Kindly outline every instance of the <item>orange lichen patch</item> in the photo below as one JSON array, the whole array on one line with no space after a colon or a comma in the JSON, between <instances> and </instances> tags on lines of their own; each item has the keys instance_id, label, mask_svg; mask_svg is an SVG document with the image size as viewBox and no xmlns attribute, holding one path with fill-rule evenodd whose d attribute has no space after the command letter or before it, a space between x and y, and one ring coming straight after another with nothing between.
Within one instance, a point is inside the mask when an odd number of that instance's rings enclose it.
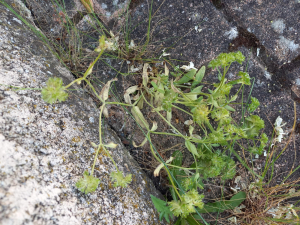
<instances>
[{"instance_id":1,"label":"orange lichen patch","mask_svg":"<svg viewBox=\"0 0 300 225\"><path fill-rule=\"evenodd\" d=\"M80 140L81 140L79 136L75 137L74 138L73 136L72 141L78 143L76 142L80 142Z\"/></svg>"}]
</instances>

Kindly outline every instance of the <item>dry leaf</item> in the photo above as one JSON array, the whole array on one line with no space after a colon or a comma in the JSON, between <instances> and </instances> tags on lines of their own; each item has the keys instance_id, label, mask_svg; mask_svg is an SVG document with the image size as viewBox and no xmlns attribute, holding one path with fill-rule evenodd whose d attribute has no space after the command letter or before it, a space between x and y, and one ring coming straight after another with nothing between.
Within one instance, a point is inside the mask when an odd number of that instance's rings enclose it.
<instances>
[{"instance_id":1,"label":"dry leaf","mask_svg":"<svg viewBox=\"0 0 300 225\"><path fill-rule=\"evenodd\" d=\"M103 114L107 119L109 116L109 114L107 109L104 105Z\"/></svg>"},{"instance_id":2,"label":"dry leaf","mask_svg":"<svg viewBox=\"0 0 300 225\"><path fill-rule=\"evenodd\" d=\"M160 176L159 175L160 170L164 167L164 164L162 163L155 169L154 173L154 177ZM171 157L166 161L166 165L167 164L173 161L174 157Z\"/></svg>"},{"instance_id":3,"label":"dry leaf","mask_svg":"<svg viewBox=\"0 0 300 225\"><path fill-rule=\"evenodd\" d=\"M143 67L143 71L142 75L143 81L143 85L146 87L148 83L149 77L148 79L148 74L147 70L149 66L148 62L147 64L146 62Z\"/></svg>"},{"instance_id":4,"label":"dry leaf","mask_svg":"<svg viewBox=\"0 0 300 225\"><path fill-rule=\"evenodd\" d=\"M169 70L166 64L165 65L165 75L168 76L169 74Z\"/></svg>"},{"instance_id":5,"label":"dry leaf","mask_svg":"<svg viewBox=\"0 0 300 225\"><path fill-rule=\"evenodd\" d=\"M142 128L146 128L149 129L149 125L147 121L145 119L143 115L138 106L133 106L131 110L131 112L134 117L136 121Z\"/></svg>"},{"instance_id":6,"label":"dry leaf","mask_svg":"<svg viewBox=\"0 0 300 225\"><path fill-rule=\"evenodd\" d=\"M103 88L100 93L100 96L101 100L106 101L108 99L108 95L110 87L111 82L119 80L116 78L113 79L107 82Z\"/></svg>"},{"instance_id":7,"label":"dry leaf","mask_svg":"<svg viewBox=\"0 0 300 225\"><path fill-rule=\"evenodd\" d=\"M173 79L171 81L171 89L175 92L181 94L181 91L180 91L174 86Z\"/></svg>"},{"instance_id":8,"label":"dry leaf","mask_svg":"<svg viewBox=\"0 0 300 225\"><path fill-rule=\"evenodd\" d=\"M124 98L124 99L127 104L131 104L131 101L130 94L134 93L137 89L138 91L138 85L134 85L136 86L133 86L129 88L125 91Z\"/></svg>"}]
</instances>

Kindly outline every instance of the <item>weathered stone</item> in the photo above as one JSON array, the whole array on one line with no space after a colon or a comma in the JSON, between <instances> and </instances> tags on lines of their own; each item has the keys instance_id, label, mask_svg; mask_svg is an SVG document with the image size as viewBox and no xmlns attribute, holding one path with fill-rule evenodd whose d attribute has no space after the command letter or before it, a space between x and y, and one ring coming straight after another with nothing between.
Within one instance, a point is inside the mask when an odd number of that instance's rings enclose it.
<instances>
[{"instance_id":1,"label":"weathered stone","mask_svg":"<svg viewBox=\"0 0 300 225\"><path fill-rule=\"evenodd\" d=\"M181 60L187 63L191 61L198 67L208 62L222 52L227 52L229 44L238 35L237 28L231 25L226 20L210 1L191 1L172 0L168 1L153 1L151 16L151 32L149 48L155 43L162 48L167 48L167 53L172 54L166 58ZM132 29L132 37L138 43L142 44L146 41L146 37L148 26L148 21L150 5L145 1L136 7L131 14L132 18L129 25ZM141 42L140 37L144 37ZM181 61L180 65L184 64Z\"/></svg>"},{"instance_id":2,"label":"weathered stone","mask_svg":"<svg viewBox=\"0 0 300 225\"><path fill-rule=\"evenodd\" d=\"M133 182L126 188L114 188L110 180L109 173L115 170L111 161L102 151L98 157L94 174L101 182L97 190L93 193L84 195L75 188L75 184L85 170L90 171L95 152L90 142L98 143L98 121L99 111L92 102L78 86L73 87L77 91L71 91L67 102L50 105L44 102L41 98L40 90L33 90L42 88L50 76L62 77L65 85L74 79L70 72L63 68L51 52L27 26L0 3L0 149L0 224L159 224L158 216L150 198L150 194L160 197L152 183L146 176L124 148L118 137L103 122L103 139L106 144L111 141L118 144L117 148L110 151L120 170L126 174L133 173ZM15 90L9 86L25 88L21 90Z\"/></svg>"},{"instance_id":3,"label":"weathered stone","mask_svg":"<svg viewBox=\"0 0 300 225\"><path fill-rule=\"evenodd\" d=\"M118 24L119 17L127 10L129 2L126 0L101 1L99 0L93 1L94 11L94 15L88 13L87 10L81 2L80 0L66 0L62 1L44 0L26 0L26 5L31 11L35 20L35 22L41 30L51 37L60 38L63 32L70 32L67 30L62 30L67 27L71 27L75 25L80 29L87 30L98 25L96 23L90 20L90 17L94 18L98 16L104 26L109 26L112 28L115 24ZM68 21L73 21L67 25Z\"/></svg>"},{"instance_id":4,"label":"weathered stone","mask_svg":"<svg viewBox=\"0 0 300 225\"><path fill-rule=\"evenodd\" d=\"M280 66L291 61L300 54L300 39L299 41L300 25L299 17L300 15L300 3L298 0L292 1L283 0L269 1L255 0L257 1L221 1L220 7L229 20L256 36L260 43L258 43L267 49L267 55L272 58ZM259 48L257 51L257 56L259 56Z\"/></svg>"}]
</instances>

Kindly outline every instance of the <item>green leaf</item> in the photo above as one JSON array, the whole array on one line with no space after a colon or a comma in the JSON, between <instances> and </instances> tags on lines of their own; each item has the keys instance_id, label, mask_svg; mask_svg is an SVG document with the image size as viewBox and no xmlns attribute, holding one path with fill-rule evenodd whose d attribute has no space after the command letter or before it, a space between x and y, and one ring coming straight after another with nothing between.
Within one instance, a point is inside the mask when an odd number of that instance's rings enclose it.
<instances>
[{"instance_id":1,"label":"green leaf","mask_svg":"<svg viewBox=\"0 0 300 225\"><path fill-rule=\"evenodd\" d=\"M189 141L187 139L185 142L185 145L190 152L198 157L199 157L199 154L198 154L196 146Z\"/></svg>"},{"instance_id":2,"label":"green leaf","mask_svg":"<svg viewBox=\"0 0 300 225\"><path fill-rule=\"evenodd\" d=\"M253 97L251 97L251 103L247 108L250 113L254 112L258 107L259 107L260 103L257 98Z\"/></svg>"},{"instance_id":3,"label":"green leaf","mask_svg":"<svg viewBox=\"0 0 300 225\"><path fill-rule=\"evenodd\" d=\"M264 122L259 116L255 115L251 115L245 119L246 121L246 127L247 136L252 137L254 137L258 135L260 130L265 127Z\"/></svg>"},{"instance_id":4,"label":"green leaf","mask_svg":"<svg viewBox=\"0 0 300 225\"><path fill-rule=\"evenodd\" d=\"M185 191L192 190L190 189L198 188L203 189L204 185L202 182L202 177L201 179L199 173L195 173L194 175L190 177L186 177L181 180L181 184L183 187Z\"/></svg>"},{"instance_id":5,"label":"green leaf","mask_svg":"<svg viewBox=\"0 0 300 225\"><path fill-rule=\"evenodd\" d=\"M158 87L154 81L151 81L152 86L156 89L158 89Z\"/></svg>"},{"instance_id":6,"label":"green leaf","mask_svg":"<svg viewBox=\"0 0 300 225\"><path fill-rule=\"evenodd\" d=\"M190 92L192 93L196 93L197 94L201 93L201 91L203 87L203 85L202 85L200 86L199 86L195 88Z\"/></svg>"},{"instance_id":7,"label":"green leaf","mask_svg":"<svg viewBox=\"0 0 300 225\"><path fill-rule=\"evenodd\" d=\"M268 138L266 134L264 132L261 136L260 143L261 141L261 143L258 149L258 153L260 156L263 152L263 148L264 149L268 141Z\"/></svg>"},{"instance_id":8,"label":"green leaf","mask_svg":"<svg viewBox=\"0 0 300 225\"><path fill-rule=\"evenodd\" d=\"M169 215L171 219L173 217L173 213L171 212L169 207L167 206L167 202L164 201L152 195L150 195L151 197L151 199L156 209L160 214L159 219L160 217L160 222L164 216L164 218L165 218L168 223L170 223L169 217Z\"/></svg>"},{"instance_id":9,"label":"green leaf","mask_svg":"<svg viewBox=\"0 0 300 225\"><path fill-rule=\"evenodd\" d=\"M119 187L119 186L124 188L128 186L127 185L131 183L132 179L132 174L129 174L125 177L124 177L122 172L120 171L116 171L118 172L111 172L110 177L111 175L111 178L114 183L114 187Z\"/></svg>"},{"instance_id":10,"label":"green leaf","mask_svg":"<svg viewBox=\"0 0 300 225\"><path fill-rule=\"evenodd\" d=\"M203 78L205 74L205 68L206 70L205 66L202 66L198 72L197 73L195 77L195 79L193 83L192 82L192 87L190 88L193 88L202 81Z\"/></svg>"},{"instance_id":11,"label":"green leaf","mask_svg":"<svg viewBox=\"0 0 300 225\"><path fill-rule=\"evenodd\" d=\"M208 67L212 67L214 69L217 67L221 66L223 68L229 66L232 62L236 61L241 64L245 59L245 58L241 52L239 51L236 52L224 53L219 54L217 58L213 60L209 63Z\"/></svg>"},{"instance_id":12,"label":"green leaf","mask_svg":"<svg viewBox=\"0 0 300 225\"><path fill-rule=\"evenodd\" d=\"M195 217L191 216L193 215L188 215L186 219L185 219L188 223L190 225L205 225L201 223L196 220Z\"/></svg>"},{"instance_id":13,"label":"green leaf","mask_svg":"<svg viewBox=\"0 0 300 225\"><path fill-rule=\"evenodd\" d=\"M171 75L175 77L178 77L182 74L180 73L170 72Z\"/></svg>"},{"instance_id":14,"label":"green leaf","mask_svg":"<svg viewBox=\"0 0 300 225\"><path fill-rule=\"evenodd\" d=\"M99 179L94 177L91 175L89 175L88 171L84 171L83 175L84 177L79 179L76 184L75 186L82 192L86 194L93 192L97 189L97 187L100 182L100 180Z\"/></svg>"},{"instance_id":15,"label":"green leaf","mask_svg":"<svg viewBox=\"0 0 300 225\"><path fill-rule=\"evenodd\" d=\"M225 106L224 107L224 108L230 111L235 112L235 109L228 105L227 105Z\"/></svg>"},{"instance_id":16,"label":"green leaf","mask_svg":"<svg viewBox=\"0 0 300 225\"><path fill-rule=\"evenodd\" d=\"M181 84L189 82L189 81L194 79L194 75L196 74L197 70L193 69L191 70L185 74L183 76L181 79L173 83L176 84Z\"/></svg>"},{"instance_id":17,"label":"green leaf","mask_svg":"<svg viewBox=\"0 0 300 225\"><path fill-rule=\"evenodd\" d=\"M232 96L229 102L232 102L236 100L238 96L237 94L233 96Z\"/></svg>"},{"instance_id":18,"label":"green leaf","mask_svg":"<svg viewBox=\"0 0 300 225\"><path fill-rule=\"evenodd\" d=\"M47 86L43 88L42 89L41 93L42 95L42 99L46 102L52 104L57 101L61 102L66 100L68 96L68 93L65 92L65 87L63 86L63 82L61 78L53 77L55 78L49 78L47 82L46 83Z\"/></svg>"},{"instance_id":19,"label":"green leaf","mask_svg":"<svg viewBox=\"0 0 300 225\"><path fill-rule=\"evenodd\" d=\"M217 67L221 66L223 68L230 65L231 63L235 61L235 57L233 52L231 53L222 53L218 55L216 59L212 60L209 64L208 67L212 67L214 69Z\"/></svg>"},{"instance_id":20,"label":"green leaf","mask_svg":"<svg viewBox=\"0 0 300 225\"><path fill-rule=\"evenodd\" d=\"M180 217L176 220L176 221L174 225L182 225L182 220L185 220ZM184 222L183 221L183 223L184 223Z\"/></svg>"},{"instance_id":21,"label":"green leaf","mask_svg":"<svg viewBox=\"0 0 300 225\"><path fill-rule=\"evenodd\" d=\"M238 83L241 83L247 85L251 85L250 78L249 74L246 72L244 72L240 71L237 75L241 77L242 78L238 79Z\"/></svg>"},{"instance_id":22,"label":"green leaf","mask_svg":"<svg viewBox=\"0 0 300 225\"><path fill-rule=\"evenodd\" d=\"M234 53L235 59L239 64L242 64L243 61L244 63L245 57L240 51L238 51Z\"/></svg>"},{"instance_id":23,"label":"green leaf","mask_svg":"<svg viewBox=\"0 0 300 225\"><path fill-rule=\"evenodd\" d=\"M226 210L233 209L241 204L246 198L246 193L244 192L240 192L235 195L229 200L219 201L212 203L206 203L202 209L197 209L199 213L211 213L218 212L220 213L225 211ZM197 215L196 214L193 218L198 219Z\"/></svg>"}]
</instances>

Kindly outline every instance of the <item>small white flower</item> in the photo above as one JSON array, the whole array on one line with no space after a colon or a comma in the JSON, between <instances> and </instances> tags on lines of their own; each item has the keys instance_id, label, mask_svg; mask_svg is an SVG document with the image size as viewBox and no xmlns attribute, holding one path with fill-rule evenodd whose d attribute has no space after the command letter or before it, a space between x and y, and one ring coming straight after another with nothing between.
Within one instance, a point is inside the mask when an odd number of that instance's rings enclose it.
<instances>
[{"instance_id":1,"label":"small white flower","mask_svg":"<svg viewBox=\"0 0 300 225\"><path fill-rule=\"evenodd\" d=\"M165 52L166 49L165 48L161 51L163 52L161 56L160 55L159 60L162 56L163 57L170 55L170 54Z\"/></svg>"},{"instance_id":2,"label":"small white flower","mask_svg":"<svg viewBox=\"0 0 300 225\"><path fill-rule=\"evenodd\" d=\"M276 141L281 142L282 139L284 134L286 134L283 131L282 127L286 124L287 123L285 123L281 125L282 121L282 119L279 115L276 120L274 126L275 124L275 129L277 136Z\"/></svg>"},{"instance_id":3,"label":"small white flower","mask_svg":"<svg viewBox=\"0 0 300 225\"><path fill-rule=\"evenodd\" d=\"M129 49L133 49L137 46L134 44L134 39L133 41L132 39L128 47Z\"/></svg>"},{"instance_id":4,"label":"small white flower","mask_svg":"<svg viewBox=\"0 0 300 225\"><path fill-rule=\"evenodd\" d=\"M179 68L186 70L187 71L191 71L189 70L193 69L197 70L198 69L194 67L194 63L192 62L190 62L188 66L184 65L181 67Z\"/></svg>"},{"instance_id":5,"label":"small white flower","mask_svg":"<svg viewBox=\"0 0 300 225\"><path fill-rule=\"evenodd\" d=\"M198 28L198 26L195 26L195 31L200 33L202 30L203 29Z\"/></svg>"},{"instance_id":6,"label":"small white flower","mask_svg":"<svg viewBox=\"0 0 300 225\"><path fill-rule=\"evenodd\" d=\"M111 33L112 38L107 39L105 42L106 49L109 51L116 51L119 47L119 36L114 36L112 32Z\"/></svg>"}]
</instances>

